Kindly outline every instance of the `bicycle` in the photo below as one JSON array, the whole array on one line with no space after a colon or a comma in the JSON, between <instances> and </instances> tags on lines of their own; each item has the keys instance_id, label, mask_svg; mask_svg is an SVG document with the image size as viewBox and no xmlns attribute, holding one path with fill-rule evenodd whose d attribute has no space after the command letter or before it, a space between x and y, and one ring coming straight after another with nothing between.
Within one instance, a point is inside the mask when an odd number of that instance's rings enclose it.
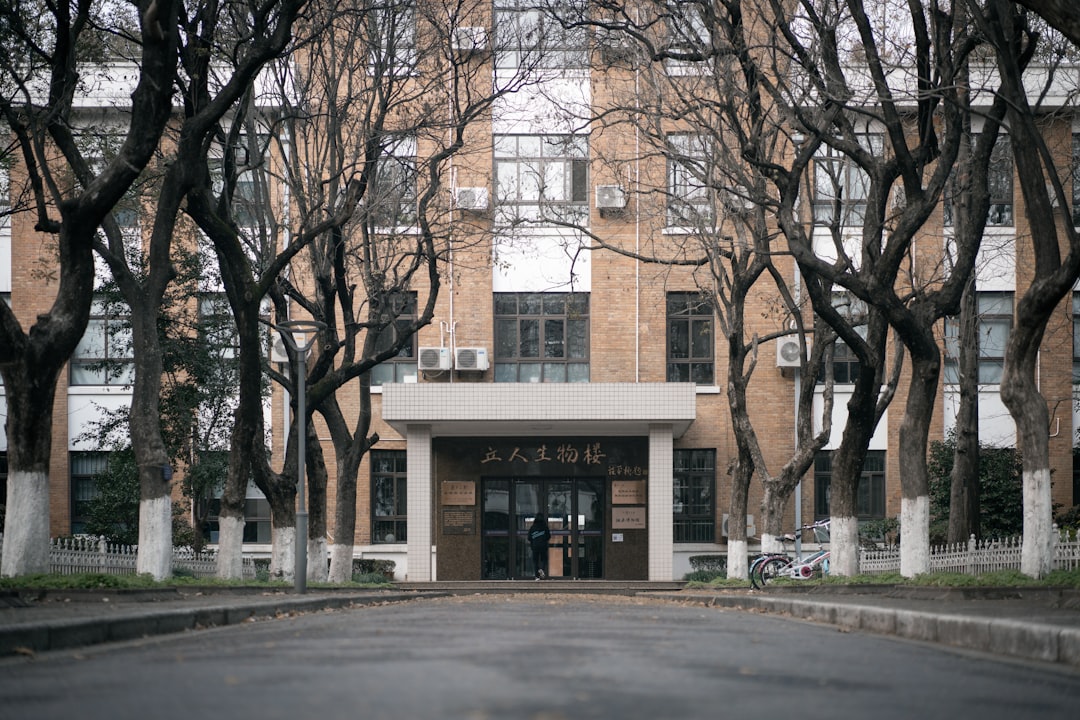
<instances>
[{"instance_id":1,"label":"bicycle","mask_svg":"<svg viewBox=\"0 0 1080 720\"><path fill-rule=\"evenodd\" d=\"M806 580L820 578L828 574L830 550L819 550L801 561L787 554L786 543L802 536L803 531L813 531L816 542L820 544L829 541L829 518L802 527L793 534L783 535L781 539L785 546L784 552L776 552L764 553L753 560L749 570L750 581L754 589L763 589L767 583L777 578L789 578L799 580Z\"/></svg>"}]
</instances>

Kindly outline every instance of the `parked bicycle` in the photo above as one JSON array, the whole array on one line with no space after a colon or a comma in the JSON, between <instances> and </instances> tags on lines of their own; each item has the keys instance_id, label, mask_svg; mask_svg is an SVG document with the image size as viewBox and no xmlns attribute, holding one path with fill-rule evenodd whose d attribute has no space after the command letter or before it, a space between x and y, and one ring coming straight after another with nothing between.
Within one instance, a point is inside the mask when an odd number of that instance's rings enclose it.
<instances>
[{"instance_id":1,"label":"parked bicycle","mask_svg":"<svg viewBox=\"0 0 1080 720\"><path fill-rule=\"evenodd\" d=\"M763 589L767 583L777 578L789 578L799 580L806 580L818 578L828 575L830 551L822 549L800 560L789 554L787 550L787 543L798 539L808 530L812 532L817 543L822 544L829 541L829 533L830 519L825 519L803 527L790 534L780 536L785 548L781 553L773 552L761 554L750 565L749 574L752 585L755 589Z\"/></svg>"}]
</instances>

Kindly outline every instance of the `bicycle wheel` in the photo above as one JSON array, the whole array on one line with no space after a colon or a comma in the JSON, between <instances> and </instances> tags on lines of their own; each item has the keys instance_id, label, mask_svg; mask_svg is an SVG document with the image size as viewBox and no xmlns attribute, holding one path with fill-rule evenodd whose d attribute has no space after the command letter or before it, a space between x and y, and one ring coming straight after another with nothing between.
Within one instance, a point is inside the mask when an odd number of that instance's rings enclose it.
<instances>
[{"instance_id":1,"label":"bicycle wheel","mask_svg":"<svg viewBox=\"0 0 1080 720\"><path fill-rule=\"evenodd\" d=\"M751 581L755 589L763 589L766 584L777 577L785 575L784 570L789 567L791 563L790 559L780 556L775 556L767 559L757 565L756 572L751 575Z\"/></svg>"},{"instance_id":2,"label":"bicycle wheel","mask_svg":"<svg viewBox=\"0 0 1080 720\"><path fill-rule=\"evenodd\" d=\"M760 571L765 562L776 556L762 555L756 558L751 564L749 571L749 578L754 589L760 589L764 584L760 576Z\"/></svg>"}]
</instances>

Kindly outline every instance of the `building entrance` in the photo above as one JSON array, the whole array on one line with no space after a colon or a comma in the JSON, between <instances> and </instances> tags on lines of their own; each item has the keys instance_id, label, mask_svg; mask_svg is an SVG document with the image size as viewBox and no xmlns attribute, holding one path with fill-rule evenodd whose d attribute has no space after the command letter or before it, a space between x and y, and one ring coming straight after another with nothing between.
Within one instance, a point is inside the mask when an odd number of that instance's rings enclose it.
<instances>
[{"instance_id":1,"label":"building entrance","mask_svg":"<svg viewBox=\"0 0 1080 720\"><path fill-rule=\"evenodd\" d=\"M598 579L603 577L603 554L605 503L604 478L490 478L482 480L482 575L484 579L533 579L534 571L527 535L528 530L537 512L546 512L551 532L548 554L549 577L572 579Z\"/></svg>"}]
</instances>

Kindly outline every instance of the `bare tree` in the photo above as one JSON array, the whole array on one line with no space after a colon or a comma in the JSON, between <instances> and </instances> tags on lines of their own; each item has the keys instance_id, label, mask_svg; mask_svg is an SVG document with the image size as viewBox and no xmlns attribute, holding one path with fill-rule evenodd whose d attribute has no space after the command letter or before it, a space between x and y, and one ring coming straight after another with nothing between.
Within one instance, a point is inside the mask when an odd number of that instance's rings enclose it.
<instances>
[{"instance_id":1,"label":"bare tree","mask_svg":"<svg viewBox=\"0 0 1080 720\"><path fill-rule=\"evenodd\" d=\"M1021 572L1036 578L1045 576L1052 569L1052 541L1051 472L1049 454L1049 411L1037 380L1040 349L1049 318L1064 296L1073 288L1080 271L1080 237L1068 216L1054 207L1067 207L1062 181L1046 139L1040 131L1037 114L1040 98L1030 98L1021 73L1040 41L1040 35L1023 13L1016 12L1015 4L1003 0L987 0L985 13L974 15L995 48L998 71L1002 80L1001 95L1008 104L1009 133L1015 152L1017 174L1024 200L1030 235L1028 239L1034 260L1032 281L1017 303L1015 324L1009 336L1001 385L1001 396L1015 422L1023 466L1024 520Z\"/></svg>"},{"instance_id":2,"label":"bare tree","mask_svg":"<svg viewBox=\"0 0 1080 720\"><path fill-rule=\"evenodd\" d=\"M5 90L0 109L18 144L38 230L53 236L59 269L56 297L49 311L40 315L30 330L24 330L9 307L0 303L0 366L7 394L9 457L9 496L1 574L16 575L47 571L49 530L48 471L52 448L53 403L58 376L87 327L94 286L93 246L98 228L152 159L171 114L177 47L176 19L179 3L169 0L141 0L134 4L142 37L153 40L142 45L124 138L113 158L94 168L81 147L76 99L86 89L80 85L81 74L94 72L93 49L102 47L100 14L105 10L96 3L6 3L1 11L6 56L0 66ZM65 172L77 180L71 183L64 180Z\"/></svg>"},{"instance_id":3,"label":"bare tree","mask_svg":"<svg viewBox=\"0 0 1080 720\"><path fill-rule=\"evenodd\" d=\"M739 3L684 2L636 4L604 3L602 16L575 20L597 27L600 62L615 58L613 72L633 70L634 91L599 106L595 122L602 130L625 125L639 142L636 159L627 158L621 146L599 153L613 175L635 159L647 168L634 174L634 189L628 201L649 230L645 246L631 247L593 232L593 245L647 262L671 268L665 280L673 290L697 285L703 305L712 309L726 345L727 372L724 384L738 453L731 466L732 488L727 529L729 578L747 576L746 520L751 482L755 476L763 482L762 541L766 547L779 543L787 500L831 433L832 375L824 372L835 335L820 325L814 342L803 341L815 332L804 327L803 305L776 257L786 255L772 217L782 203L795 201L800 174L784 171L791 128L776 115L757 81L778 59L759 46L757 24L743 14ZM797 421L796 444L790 459L770 471L749 398L761 346L785 338L794 338L801 349L799 375L806 379L796 397ZM812 427L816 377L824 376L825 422L815 431ZM767 331L747 316L763 304L768 310ZM683 227L682 233L661 231L672 226ZM688 378L711 384L711 376ZM781 174L785 182L772 183Z\"/></svg>"}]
</instances>

